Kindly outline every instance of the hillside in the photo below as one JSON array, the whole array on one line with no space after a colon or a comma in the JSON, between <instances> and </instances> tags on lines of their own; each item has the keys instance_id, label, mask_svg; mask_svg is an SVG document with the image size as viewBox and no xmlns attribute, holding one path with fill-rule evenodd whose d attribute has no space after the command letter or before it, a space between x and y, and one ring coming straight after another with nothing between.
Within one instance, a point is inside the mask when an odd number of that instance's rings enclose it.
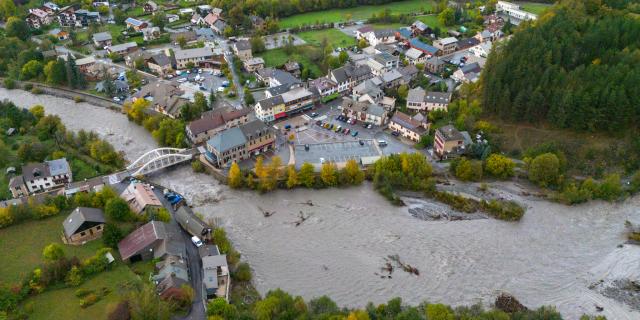
<instances>
[{"instance_id":1,"label":"hillside","mask_svg":"<svg viewBox=\"0 0 640 320\"><path fill-rule=\"evenodd\" d=\"M602 5L595 1L564 1L546 13L532 25L523 25L511 40L499 46L489 57L482 80L483 109L506 120L533 122L548 122L560 128L591 131L619 131L626 128L636 127L640 117L640 108L636 101L640 94L640 20L634 17L632 12L637 9L628 1L604 0Z\"/></svg>"}]
</instances>

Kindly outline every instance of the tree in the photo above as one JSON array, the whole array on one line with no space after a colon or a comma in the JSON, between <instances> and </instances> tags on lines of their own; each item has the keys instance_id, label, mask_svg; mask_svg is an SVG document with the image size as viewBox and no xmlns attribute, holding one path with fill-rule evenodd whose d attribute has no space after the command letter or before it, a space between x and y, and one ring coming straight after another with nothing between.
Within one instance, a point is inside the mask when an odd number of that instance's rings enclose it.
<instances>
[{"instance_id":1,"label":"tree","mask_svg":"<svg viewBox=\"0 0 640 320\"><path fill-rule=\"evenodd\" d=\"M600 185L597 191L597 197L604 200L611 201L616 200L621 197L623 193L621 181L620 179L620 175L616 174L611 174L606 176L604 180Z\"/></svg>"},{"instance_id":2,"label":"tree","mask_svg":"<svg viewBox=\"0 0 640 320\"><path fill-rule=\"evenodd\" d=\"M45 113L44 107L41 105L35 105L30 108L29 107L29 112L35 117L39 120L44 117Z\"/></svg>"},{"instance_id":3,"label":"tree","mask_svg":"<svg viewBox=\"0 0 640 320\"><path fill-rule=\"evenodd\" d=\"M117 248L119 241L123 239L124 235L121 229L115 224L107 223L104 228L102 238L104 245L111 248Z\"/></svg>"},{"instance_id":4,"label":"tree","mask_svg":"<svg viewBox=\"0 0 640 320\"><path fill-rule=\"evenodd\" d=\"M407 85L402 85L398 87L397 91L398 95L401 99L406 100L406 97L407 99L409 89Z\"/></svg>"},{"instance_id":5,"label":"tree","mask_svg":"<svg viewBox=\"0 0 640 320\"><path fill-rule=\"evenodd\" d=\"M287 180L286 184L289 189L293 188L299 185L298 175L297 173L294 165L290 165L287 169Z\"/></svg>"},{"instance_id":6,"label":"tree","mask_svg":"<svg viewBox=\"0 0 640 320\"><path fill-rule=\"evenodd\" d=\"M176 40L179 45L181 49L185 49L183 48L186 47L187 43L187 41L185 37L181 35L179 36L178 36Z\"/></svg>"},{"instance_id":7,"label":"tree","mask_svg":"<svg viewBox=\"0 0 640 320\"><path fill-rule=\"evenodd\" d=\"M43 249L43 258L47 261L51 262L59 260L63 258L64 258L65 254L63 248L57 243L52 243L48 245Z\"/></svg>"},{"instance_id":8,"label":"tree","mask_svg":"<svg viewBox=\"0 0 640 320\"><path fill-rule=\"evenodd\" d=\"M347 50L342 50L339 55L339 60L340 64L344 64L348 61L349 57L346 51Z\"/></svg>"},{"instance_id":9,"label":"tree","mask_svg":"<svg viewBox=\"0 0 640 320\"><path fill-rule=\"evenodd\" d=\"M337 186L338 182L337 175L337 170L336 165L332 162L326 162L322 164L321 169L320 176L321 180L325 186L330 187Z\"/></svg>"},{"instance_id":10,"label":"tree","mask_svg":"<svg viewBox=\"0 0 640 320\"><path fill-rule=\"evenodd\" d=\"M118 197L119 198L113 198L107 201L104 211L107 216L115 221L126 221L130 216L130 210L128 205L126 201Z\"/></svg>"},{"instance_id":11,"label":"tree","mask_svg":"<svg viewBox=\"0 0 640 320\"><path fill-rule=\"evenodd\" d=\"M268 166L261 170L261 174L258 174L258 167L256 164L256 172L260 180L259 189L262 191L270 191L276 188L279 179L282 171L280 167L282 166L282 159L278 156L274 156Z\"/></svg>"},{"instance_id":12,"label":"tree","mask_svg":"<svg viewBox=\"0 0 640 320\"><path fill-rule=\"evenodd\" d=\"M9 37L15 37L23 41L28 39L30 34L29 27L25 21L19 18L11 16L13 17L9 17L5 26L6 36Z\"/></svg>"},{"instance_id":13,"label":"tree","mask_svg":"<svg viewBox=\"0 0 640 320\"><path fill-rule=\"evenodd\" d=\"M497 178L501 179L505 179L514 175L515 163L511 159L499 154L492 154L487 158L485 166L487 172L491 175Z\"/></svg>"},{"instance_id":14,"label":"tree","mask_svg":"<svg viewBox=\"0 0 640 320\"><path fill-rule=\"evenodd\" d=\"M66 73L64 61L59 59L57 60L49 61L43 70L46 78L47 83L56 85L60 85L65 83L66 79Z\"/></svg>"},{"instance_id":15,"label":"tree","mask_svg":"<svg viewBox=\"0 0 640 320\"><path fill-rule=\"evenodd\" d=\"M160 30L164 32L164 28L166 23L166 15L163 11L159 11L154 13L151 19L152 24L156 27L160 28Z\"/></svg>"},{"instance_id":16,"label":"tree","mask_svg":"<svg viewBox=\"0 0 640 320\"><path fill-rule=\"evenodd\" d=\"M15 4L13 0L1 0L0 3L0 19L4 20L17 14L17 9Z\"/></svg>"},{"instance_id":17,"label":"tree","mask_svg":"<svg viewBox=\"0 0 640 320\"><path fill-rule=\"evenodd\" d=\"M32 60L23 65L23 66L21 70L20 78L23 80L29 80L37 77L41 74L43 70L43 66L41 62L36 60Z\"/></svg>"},{"instance_id":18,"label":"tree","mask_svg":"<svg viewBox=\"0 0 640 320\"><path fill-rule=\"evenodd\" d=\"M477 181L481 180L482 176L482 166L480 162L475 160L469 160L465 158L460 158L450 167L454 170L456 177L464 181Z\"/></svg>"},{"instance_id":19,"label":"tree","mask_svg":"<svg viewBox=\"0 0 640 320\"><path fill-rule=\"evenodd\" d=\"M530 180L534 182L543 187L557 183L560 173L560 162L558 158L555 154L551 153L544 153L534 158L529 165L529 170L528 175Z\"/></svg>"},{"instance_id":20,"label":"tree","mask_svg":"<svg viewBox=\"0 0 640 320\"><path fill-rule=\"evenodd\" d=\"M448 306L441 304L428 304L425 311L428 320L453 320L455 319L453 311Z\"/></svg>"},{"instance_id":21,"label":"tree","mask_svg":"<svg viewBox=\"0 0 640 320\"><path fill-rule=\"evenodd\" d=\"M123 106L123 110L127 115L129 119L141 125L145 117L145 110L151 103L145 99L137 99L132 103L125 103Z\"/></svg>"},{"instance_id":22,"label":"tree","mask_svg":"<svg viewBox=\"0 0 640 320\"><path fill-rule=\"evenodd\" d=\"M146 208L145 219L145 220L150 221L156 221L167 222L167 223L171 221L171 216L169 212L166 208L163 207L159 208L151 207L147 209Z\"/></svg>"},{"instance_id":23,"label":"tree","mask_svg":"<svg viewBox=\"0 0 640 320\"><path fill-rule=\"evenodd\" d=\"M228 183L230 187L235 189L240 188L243 186L243 177L240 169L238 164L234 161L231 166L229 171L228 182Z\"/></svg>"},{"instance_id":24,"label":"tree","mask_svg":"<svg viewBox=\"0 0 640 320\"><path fill-rule=\"evenodd\" d=\"M247 106L251 106L251 105L255 104L255 99L249 88L245 86L243 90L244 90L244 101Z\"/></svg>"},{"instance_id":25,"label":"tree","mask_svg":"<svg viewBox=\"0 0 640 320\"><path fill-rule=\"evenodd\" d=\"M244 262L239 264L234 274L235 281L236 280L242 282L246 282L251 280L252 277L251 272L250 266L246 263L245 264Z\"/></svg>"},{"instance_id":26,"label":"tree","mask_svg":"<svg viewBox=\"0 0 640 320\"><path fill-rule=\"evenodd\" d=\"M349 159L341 173L341 177L344 177L346 184L357 185L361 184L364 180L364 173L360 168L357 162L353 159Z\"/></svg>"},{"instance_id":27,"label":"tree","mask_svg":"<svg viewBox=\"0 0 640 320\"><path fill-rule=\"evenodd\" d=\"M207 316L219 316L225 319L236 319L238 312L235 306L230 304L222 297L220 298L211 299L207 305Z\"/></svg>"},{"instance_id":28,"label":"tree","mask_svg":"<svg viewBox=\"0 0 640 320\"><path fill-rule=\"evenodd\" d=\"M83 281L83 276L82 272L78 266L73 266L69 271L69 272L66 277L65 281L67 285L72 286L79 286Z\"/></svg>"},{"instance_id":29,"label":"tree","mask_svg":"<svg viewBox=\"0 0 640 320\"><path fill-rule=\"evenodd\" d=\"M149 319L166 320L170 320L172 312L170 304L161 300L159 296L156 292L155 287L149 284L145 284L138 290L130 290L127 299L129 301L131 316L131 320L145 320Z\"/></svg>"},{"instance_id":30,"label":"tree","mask_svg":"<svg viewBox=\"0 0 640 320\"><path fill-rule=\"evenodd\" d=\"M250 43L253 55L254 54L263 53L266 49L264 41L261 36L255 36L250 39Z\"/></svg>"},{"instance_id":31,"label":"tree","mask_svg":"<svg viewBox=\"0 0 640 320\"><path fill-rule=\"evenodd\" d=\"M124 11L117 7L113 9L113 14L115 23L119 25L124 25L125 20L127 19L127 15Z\"/></svg>"},{"instance_id":32,"label":"tree","mask_svg":"<svg viewBox=\"0 0 640 320\"><path fill-rule=\"evenodd\" d=\"M67 85L73 88L81 87L84 85L79 70L71 53L67 54L67 60L65 66L67 81Z\"/></svg>"},{"instance_id":33,"label":"tree","mask_svg":"<svg viewBox=\"0 0 640 320\"><path fill-rule=\"evenodd\" d=\"M368 46L368 44L366 40L367 39L361 38L358 42L357 46L358 46L359 49L362 49Z\"/></svg>"},{"instance_id":34,"label":"tree","mask_svg":"<svg viewBox=\"0 0 640 320\"><path fill-rule=\"evenodd\" d=\"M448 7L442 11L438 16L438 21L442 24L446 26L451 26L455 24L455 12L452 8Z\"/></svg>"},{"instance_id":35,"label":"tree","mask_svg":"<svg viewBox=\"0 0 640 320\"><path fill-rule=\"evenodd\" d=\"M313 187L315 183L315 169L313 165L307 162L306 162L302 164L302 165L298 176L300 184L301 184L306 187L309 188Z\"/></svg>"}]
</instances>

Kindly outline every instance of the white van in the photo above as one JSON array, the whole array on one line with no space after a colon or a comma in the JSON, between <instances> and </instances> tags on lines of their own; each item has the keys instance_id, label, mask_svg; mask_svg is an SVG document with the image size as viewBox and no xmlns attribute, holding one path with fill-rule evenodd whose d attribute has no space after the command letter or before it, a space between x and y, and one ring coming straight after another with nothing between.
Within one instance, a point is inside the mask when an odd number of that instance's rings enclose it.
<instances>
[{"instance_id":1,"label":"white van","mask_svg":"<svg viewBox=\"0 0 640 320\"><path fill-rule=\"evenodd\" d=\"M194 236L191 239L192 243L198 248L203 246L203 242L198 238L200 237Z\"/></svg>"},{"instance_id":2,"label":"white van","mask_svg":"<svg viewBox=\"0 0 640 320\"><path fill-rule=\"evenodd\" d=\"M382 147L387 145L387 142L384 140L378 140L378 145Z\"/></svg>"}]
</instances>

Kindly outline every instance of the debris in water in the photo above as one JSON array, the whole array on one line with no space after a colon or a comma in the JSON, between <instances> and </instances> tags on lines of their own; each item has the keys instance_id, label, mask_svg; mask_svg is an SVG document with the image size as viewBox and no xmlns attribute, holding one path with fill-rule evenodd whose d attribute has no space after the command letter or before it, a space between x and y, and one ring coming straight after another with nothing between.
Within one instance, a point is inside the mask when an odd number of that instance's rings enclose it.
<instances>
[{"instance_id":1,"label":"debris in water","mask_svg":"<svg viewBox=\"0 0 640 320\"><path fill-rule=\"evenodd\" d=\"M313 202L311 200L307 200L306 202L297 203L299 204L311 206L314 206Z\"/></svg>"},{"instance_id":2,"label":"debris in water","mask_svg":"<svg viewBox=\"0 0 640 320\"><path fill-rule=\"evenodd\" d=\"M275 211L269 211L265 210L262 208L258 206L258 208L262 213L264 217L269 217L276 213Z\"/></svg>"},{"instance_id":3,"label":"debris in water","mask_svg":"<svg viewBox=\"0 0 640 320\"><path fill-rule=\"evenodd\" d=\"M327 271L329 269L326 265L322 265L323 270Z\"/></svg>"},{"instance_id":4,"label":"debris in water","mask_svg":"<svg viewBox=\"0 0 640 320\"><path fill-rule=\"evenodd\" d=\"M307 220L311 215L305 216L305 214L301 211L300 211L298 216L299 220L294 222L293 221L294 226L298 227L299 226Z\"/></svg>"},{"instance_id":5,"label":"debris in water","mask_svg":"<svg viewBox=\"0 0 640 320\"><path fill-rule=\"evenodd\" d=\"M389 259L394 262L398 264L405 272L413 274L417 276L420 274L418 269L408 264L402 262L399 257L398 255L389 255L388 258Z\"/></svg>"},{"instance_id":6,"label":"debris in water","mask_svg":"<svg viewBox=\"0 0 640 320\"><path fill-rule=\"evenodd\" d=\"M601 312L605 309L604 308L598 305L595 305L595 308L597 312Z\"/></svg>"},{"instance_id":7,"label":"debris in water","mask_svg":"<svg viewBox=\"0 0 640 320\"><path fill-rule=\"evenodd\" d=\"M527 310L527 308L523 305L513 296L509 294L505 293L501 293L495 300L495 307L498 309L503 311L507 313L513 313Z\"/></svg>"}]
</instances>

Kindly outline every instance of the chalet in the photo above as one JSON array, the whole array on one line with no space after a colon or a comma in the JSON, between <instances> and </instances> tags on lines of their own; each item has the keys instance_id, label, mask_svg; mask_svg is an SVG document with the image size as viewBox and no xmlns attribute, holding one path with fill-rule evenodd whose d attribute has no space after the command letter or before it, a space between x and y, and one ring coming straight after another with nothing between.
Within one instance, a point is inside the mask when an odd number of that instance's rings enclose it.
<instances>
[{"instance_id":1,"label":"chalet","mask_svg":"<svg viewBox=\"0 0 640 320\"><path fill-rule=\"evenodd\" d=\"M81 245L87 242L101 237L105 226L105 218L101 209L82 207L77 207L63 222L63 235L62 239L65 244L77 245Z\"/></svg>"},{"instance_id":2,"label":"chalet","mask_svg":"<svg viewBox=\"0 0 640 320\"><path fill-rule=\"evenodd\" d=\"M163 53L159 53L150 57L150 58L147 62L147 67L152 71L159 75L163 76L169 74L172 70L172 66L171 59Z\"/></svg>"},{"instance_id":3,"label":"chalet","mask_svg":"<svg viewBox=\"0 0 640 320\"><path fill-rule=\"evenodd\" d=\"M139 49L136 42L127 42L129 43L125 43L116 45L108 46L106 51L110 54L116 54L121 56L125 56L130 53L135 51Z\"/></svg>"},{"instance_id":4,"label":"chalet","mask_svg":"<svg viewBox=\"0 0 640 320\"><path fill-rule=\"evenodd\" d=\"M213 63L214 54L212 49L208 47L202 47L204 48L182 49L174 49L174 55L176 63L176 67L179 69L187 68L187 65L192 64L195 66L199 66L203 67L209 64Z\"/></svg>"},{"instance_id":5,"label":"chalet","mask_svg":"<svg viewBox=\"0 0 640 320\"><path fill-rule=\"evenodd\" d=\"M146 13L155 13L157 10L158 12L159 7L154 1L147 1L143 6L143 12Z\"/></svg>"},{"instance_id":6,"label":"chalet","mask_svg":"<svg viewBox=\"0 0 640 320\"><path fill-rule=\"evenodd\" d=\"M384 125L387 121L388 114L386 109L378 104L367 101L355 101L349 97L344 97L342 103L342 113L348 117L353 117L362 122L369 123L379 126Z\"/></svg>"},{"instance_id":7,"label":"chalet","mask_svg":"<svg viewBox=\"0 0 640 320\"><path fill-rule=\"evenodd\" d=\"M248 72L253 72L259 69L263 69L265 63L264 59L260 57L255 57L257 58L252 58L244 61L243 63L244 69Z\"/></svg>"},{"instance_id":8,"label":"chalet","mask_svg":"<svg viewBox=\"0 0 640 320\"><path fill-rule=\"evenodd\" d=\"M97 12L91 12L87 10L82 9L80 10L75 11L75 26L78 27L86 27L90 24L99 24L100 22L100 14Z\"/></svg>"},{"instance_id":9,"label":"chalet","mask_svg":"<svg viewBox=\"0 0 640 320\"><path fill-rule=\"evenodd\" d=\"M73 181L72 174L69 164L65 158L52 160L41 163L33 164L29 164L22 167L22 175L11 178L9 182L9 187L13 197L16 198L60 188Z\"/></svg>"},{"instance_id":10,"label":"chalet","mask_svg":"<svg viewBox=\"0 0 640 320\"><path fill-rule=\"evenodd\" d=\"M186 257L186 250L183 236L176 226L170 224L157 221L151 221L135 230L118 243L118 250L123 261L133 262L145 260L158 259L162 259L169 256Z\"/></svg>"},{"instance_id":11,"label":"chalet","mask_svg":"<svg viewBox=\"0 0 640 320\"><path fill-rule=\"evenodd\" d=\"M403 137L415 142L418 142L423 135L428 134L429 130L429 123L425 121L420 121L406 114L399 111L397 111L390 120L388 128L392 131L397 132Z\"/></svg>"},{"instance_id":12,"label":"chalet","mask_svg":"<svg viewBox=\"0 0 640 320\"><path fill-rule=\"evenodd\" d=\"M203 276L203 283L205 290L207 299L219 298L223 298L228 301L228 294L230 286L230 274L227 262L226 255L214 254L209 255L205 255L201 257L204 275Z\"/></svg>"},{"instance_id":13,"label":"chalet","mask_svg":"<svg viewBox=\"0 0 640 320\"><path fill-rule=\"evenodd\" d=\"M85 58L78 59L75 61L76 65L80 71L80 72L84 74L89 72L90 68L94 66L96 64L96 60L94 56L89 56Z\"/></svg>"},{"instance_id":14,"label":"chalet","mask_svg":"<svg viewBox=\"0 0 640 320\"><path fill-rule=\"evenodd\" d=\"M60 26L65 27L75 27L76 25L76 21L75 8L72 6L68 6L61 9L59 9L57 16Z\"/></svg>"},{"instance_id":15,"label":"chalet","mask_svg":"<svg viewBox=\"0 0 640 320\"><path fill-rule=\"evenodd\" d=\"M425 61L424 66L425 64L425 68L424 70L433 74L439 74L443 72L444 71L445 63L443 60L438 57L433 57L429 58Z\"/></svg>"},{"instance_id":16,"label":"chalet","mask_svg":"<svg viewBox=\"0 0 640 320\"><path fill-rule=\"evenodd\" d=\"M464 135L459 131L452 125L448 125L440 128L436 130L434 140L434 148L435 154L439 156L441 159L445 159L451 157L457 156L466 152L465 139Z\"/></svg>"},{"instance_id":17,"label":"chalet","mask_svg":"<svg viewBox=\"0 0 640 320\"><path fill-rule=\"evenodd\" d=\"M65 40L69 38L69 33L66 31L62 30L58 28L54 28L48 32L48 34L53 36L57 39L61 41Z\"/></svg>"},{"instance_id":18,"label":"chalet","mask_svg":"<svg viewBox=\"0 0 640 320\"><path fill-rule=\"evenodd\" d=\"M125 20L125 24L129 30L130 29L131 29L137 32L141 31L148 26L147 22L130 17Z\"/></svg>"},{"instance_id":19,"label":"chalet","mask_svg":"<svg viewBox=\"0 0 640 320\"><path fill-rule=\"evenodd\" d=\"M452 37L449 37L445 38L436 40L433 42L433 46L439 50L441 56L442 55L447 55L452 53L456 51L457 49L458 40L456 38Z\"/></svg>"},{"instance_id":20,"label":"chalet","mask_svg":"<svg viewBox=\"0 0 640 320\"><path fill-rule=\"evenodd\" d=\"M336 69L331 70L328 75L331 80L336 83L338 87L337 91L340 93L350 90L355 86L367 79L372 78L373 76L371 69L368 65L362 65L348 64L344 66Z\"/></svg>"},{"instance_id":21,"label":"chalet","mask_svg":"<svg viewBox=\"0 0 640 320\"><path fill-rule=\"evenodd\" d=\"M224 167L229 165L233 162L238 162L249 158L249 157L273 150L275 147L276 134L274 129L260 120L255 120L237 127L233 127L222 131L208 140L206 147L207 151L204 157L211 163L219 167Z\"/></svg>"},{"instance_id":22,"label":"chalet","mask_svg":"<svg viewBox=\"0 0 640 320\"><path fill-rule=\"evenodd\" d=\"M154 192L149 185L142 183L132 183L124 190L120 196L123 199L127 202L132 212L136 214L142 214L149 208L153 207L158 208L162 207L162 203L160 201L156 196Z\"/></svg>"},{"instance_id":23,"label":"chalet","mask_svg":"<svg viewBox=\"0 0 640 320\"><path fill-rule=\"evenodd\" d=\"M300 65L298 62L294 61L289 61L283 65L285 66L283 67L285 71L297 77L299 77L301 72L300 69ZM305 80L307 79L302 79Z\"/></svg>"},{"instance_id":24,"label":"chalet","mask_svg":"<svg viewBox=\"0 0 640 320\"><path fill-rule=\"evenodd\" d=\"M427 55L423 52L419 50L414 48L410 48L410 49L406 51L405 56L409 64L413 65L420 64L424 63L427 59Z\"/></svg>"},{"instance_id":25,"label":"chalet","mask_svg":"<svg viewBox=\"0 0 640 320\"><path fill-rule=\"evenodd\" d=\"M240 60L244 61L252 58L252 48L250 42L247 40L238 40L233 46L233 50Z\"/></svg>"},{"instance_id":26,"label":"chalet","mask_svg":"<svg viewBox=\"0 0 640 320\"><path fill-rule=\"evenodd\" d=\"M42 10L45 8L37 8L33 9L29 9L29 12L25 20L30 27L34 29L39 29L43 26L50 25L54 21L55 17L52 11Z\"/></svg>"},{"instance_id":27,"label":"chalet","mask_svg":"<svg viewBox=\"0 0 640 320\"><path fill-rule=\"evenodd\" d=\"M469 37L471 38L464 38L459 40L457 44L457 49L455 50L466 50L479 44L480 44L480 42L477 38L473 37Z\"/></svg>"},{"instance_id":28,"label":"chalet","mask_svg":"<svg viewBox=\"0 0 640 320\"><path fill-rule=\"evenodd\" d=\"M423 88L417 87L409 90L406 101L407 101L407 109L414 110L423 111L427 111L442 110L446 111L449 103L451 99L451 93L445 92L426 92Z\"/></svg>"},{"instance_id":29,"label":"chalet","mask_svg":"<svg viewBox=\"0 0 640 320\"><path fill-rule=\"evenodd\" d=\"M411 31L414 36L424 35L428 35L434 32L427 25L421 21L417 20L411 26Z\"/></svg>"},{"instance_id":30,"label":"chalet","mask_svg":"<svg viewBox=\"0 0 640 320\"><path fill-rule=\"evenodd\" d=\"M105 47L107 47L112 45L112 37L111 33L107 32L99 32L101 33L97 33L93 34L92 38L94 45L97 49L102 49Z\"/></svg>"},{"instance_id":31,"label":"chalet","mask_svg":"<svg viewBox=\"0 0 640 320\"><path fill-rule=\"evenodd\" d=\"M187 124L185 128L188 139L195 144L199 144L208 140L218 133L226 129L239 126L248 122L248 116L251 111L249 108L236 109L233 107L228 108L218 108L208 112L204 113L202 117Z\"/></svg>"},{"instance_id":32,"label":"chalet","mask_svg":"<svg viewBox=\"0 0 640 320\"><path fill-rule=\"evenodd\" d=\"M453 79L458 82L467 83L473 83L479 80L480 73L482 69L481 68L479 62L475 62L466 65L455 71L451 77Z\"/></svg>"},{"instance_id":33,"label":"chalet","mask_svg":"<svg viewBox=\"0 0 640 320\"><path fill-rule=\"evenodd\" d=\"M141 99L145 99L151 102L152 107L155 111L163 114L175 119L179 117L181 108L189 101L181 96L185 93L180 88L169 82L163 81L157 81L146 85L133 95L132 100Z\"/></svg>"},{"instance_id":34,"label":"chalet","mask_svg":"<svg viewBox=\"0 0 640 320\"><path fill-rule=\"evenodd\" d=\"M160 29L159 27L149 27L142 29L143 39L145 41L151 41L155 40L159 38L161 34Z\"/></svg>"}]
</instances>

